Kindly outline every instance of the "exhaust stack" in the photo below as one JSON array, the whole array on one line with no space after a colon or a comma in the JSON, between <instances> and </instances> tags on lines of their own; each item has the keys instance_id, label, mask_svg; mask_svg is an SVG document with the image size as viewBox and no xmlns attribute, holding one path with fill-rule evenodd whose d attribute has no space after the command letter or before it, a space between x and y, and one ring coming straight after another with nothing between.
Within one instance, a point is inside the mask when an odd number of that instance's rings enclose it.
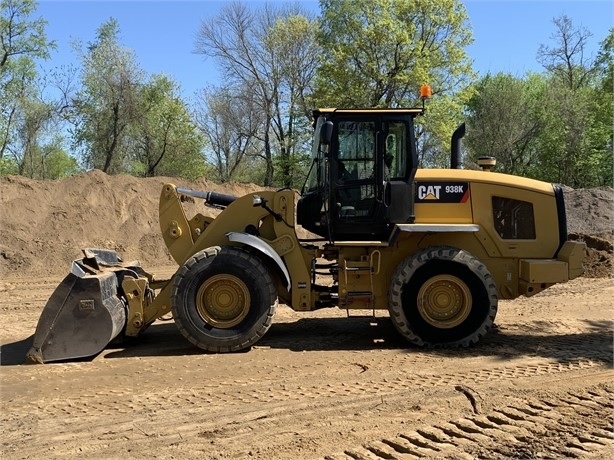
<instances>
[{"instance_id":1,"label":"exhaust stack","mask_svg":"<svg viewBox=\"0 0 614 460\"><path fill-rule=\"evenodd\" d=\"M451 139L451 169L460 169L460 156L461 138L464 137L466 130L466 126L463 121L457 128L454 132Z\"/></svg>"}]
</instances>

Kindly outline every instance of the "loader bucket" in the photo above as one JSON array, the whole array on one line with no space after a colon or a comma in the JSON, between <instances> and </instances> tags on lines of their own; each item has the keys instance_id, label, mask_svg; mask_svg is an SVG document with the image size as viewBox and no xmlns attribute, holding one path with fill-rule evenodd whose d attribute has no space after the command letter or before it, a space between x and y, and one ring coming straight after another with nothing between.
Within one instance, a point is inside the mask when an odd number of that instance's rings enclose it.
<instances>
[{"instance_id":1,"label":"loader bucket","mask_svg":"<svg viewBox=\"0 0 614 460\"><path fill-rule=\"evenodd\" d=\"M99 353L124 329L126 322L126 310L123 302L118 295L118 280L115 272L87 273L84 269L83 260L73 262L73 268L51 295L41 314L35 333L32 347L26 356L28 361L42 363L93 356Z\"/></svg>"}]
</instances>

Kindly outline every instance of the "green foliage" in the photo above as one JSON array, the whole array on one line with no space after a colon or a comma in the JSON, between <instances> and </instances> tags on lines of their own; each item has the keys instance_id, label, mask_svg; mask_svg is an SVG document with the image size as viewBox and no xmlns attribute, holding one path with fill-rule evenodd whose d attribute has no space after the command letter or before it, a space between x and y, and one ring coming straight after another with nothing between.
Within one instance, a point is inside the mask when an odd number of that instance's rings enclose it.
<instances>
[{"instance_id":1,"label":"green foliage","mask_svg":"<svg viewBox=\"0 0 614 460\"><path fill-rule=\"evenodd\" d=\"M128 129L136 115L138 86L142 83L143 73L135 63L136 59L133 52L120 46L118 42L119 28L116 20L112 18L97 29L96 40L88 45L87 50L82 56L82 88L78 93L74 101L73 118L75 126L74 133L74 143L83 149L83 156L86 167L99 169L109 173L119 173L124 171L129 151L129 143L127 139Z\"/></svg>"},{"instance_id":2,"label":"green foliage","mask_svg":"<svg viewBox=\"0 0 614 460\"><path fill-rule=\"evenodd\" d=\"M497 171L531 177L547 181L561 183L574 187L587 187L612 183L612 129L611 120L612 106L611 97L596 87L587 87L573 91L559 83L559 79L541 75L532 75L522 78L499 74L483 78L477 86L477 93L468 105L468 117L469 129L465 143L468 152L466 162L468 166L474 165L480 156L493 156L497 158Z\"/></svg>"},{"instance_id":3,"label":"green foliage","mask_svg":"<svg viewBox=\"0 0 614 460\"><path fill-rule=\"evenodd\" d=\"M449 137L460 120L462 107L471 95L470 84L474 76L469 58L465 49L473 40L465 9L460 1L451 0L320 0L322 11L320 41L323 59L317 75L316 101L319 106L356 107L409 107L418 105L418 90L422 84L431 84L435 98L429 103L429 114L421 121L420 138L423 166L442 164L448 152Z\"/></svg>"},{"instance_id":4,"label":"green foliage","mask_svg":"<svg viewBox=\"0 0 614 460\"><path fill-rule=\"evenodd\" d=\"M310 18L297 5L276 7L268 4L259 9L249 8L245 3L233 2L225 5L216 17L203 21L197 35L196 44L197 52L214 58L222 71L233 94L250 90L250 104L257 105L262 124L257 135L250 135L251 152L244 155L240 161L246 161L248 156L261 158L265 164L264 185L273 185L275 178L281 179L284 185L294 181L291 165L295 160L297 146L303 136L301 118L308 120L307 102L310 92L319 53L315 37L318 23ZM211 155L218 171L224 176L223 169L235 160L227 161L223 157L229 157L229 151L217 150ZM275 174L275 165L282 168L281 174ZM236 148L232 155L233 159L238 158Z\"/></svg>"},{"instance_id":5,"label":"green foliage","mask_svg":"<svg viewBox=\"0 0 614 460\"><path fill-rule=\"evenodd\" d=\"M267 47L271 51L279 65L280 78L274 101L275 113L273 120L273 131L277 140L278 155L274 162L274 182L287 187L296 186L304 181L305 157L301 148L305 141L311 137L311 108L307 104L313 90L312 86L320 52L315 39L318 29L318 23L301 14L290 12L276 19L274 24L267 32Z\"/></svg>"},{"instance_id":6,"label":"green foliage","mask_svg":"<svg viewBox=\"0 0 614 460\"><path fill-rule=\"evenodd\" d=\"M318 81L318 100L338 106L393 107L416 103L417 91L421 84L432 84L436 93L449 93L467 85L472 74L471 63L464 49L473 41L464 6L456 0L321 0L322 22L320 38L323 50L323 62L319 70Z\"/></svg>"},{"instance_id":7,"label":"green foliage","mask_svg":"<svg viewBox=\"0 0 614 460\"><path fill-rule=\"evenodd\" d=\"M135 161L132 165L139 164L143 166L140 170L132 170L132 174L148 176L161 175L186 177L192 179L200 176L204 170L204 163L201 154L204 144L204 140L193 123L187 108L178 95L177 85L167 77L163 75L156 75L138 91L138 101L137 116L133 124L132 134L134 145L133 154Z\"/></svg>"},{"instance_id":8,"label":"green foliage","mask_svg":"<svg viewBox=\"0 0 614 460\"><path fill-rule=\"evenodd\" d=\"M56 180L65 178L77 174L80 170L77 159L70 155L56 143L54 143L45 147L42 152L44 159L45 169L45 173L43 178Z\"/></svg>"},{"instance_id":9,"label":"green foliage","mask_svg":"<svg viewBox=\"0 0 614 460\"><path fill-rule=\"evenodd\" d=\"M44 173L44 163L42 151L43 146L41 140L42 135L51 120L51 113L47 104L33 99L25 99L21 101L21 109L18 115L16 125L17 136L16 134L18 148L13 155L19 160L19 173L30 177L38 177Z\"/></svg>"},{"instance_id":10,"label":"green foliage","mask_svg":"<svg viewBox=\"0 0 614 460\"><path fill-rule=\"evenodd\" d=\"M537 164L537 137L544 129L546 124L543 111L547 97L547 82L544 77L536 74L524 79L500 73L494 76L488 75L476 84L476 93L467 105L468 113L468 132L465 142L468 152L465 165L475 167L478 158L482 156L494 156L497 160L497 171L526 176L535 175Z\"/></svg>"},{"instance_id":11,"label":"green foliage","mask_svg":"<svg viewBox=\"0 0 614 460\"><path fill-rule=\"evenodd\" d=\"M597 140L592 147L601 153L597 168L600 173L600 182L604 185L614 185L614 161L612 153L614 149L614 130L612 126L612 119L614 112L614 28L611 28L608 35L601 43L601 47L596 60L596 65L598 82L596 86L595 105L595 122L592 128L594 136L590 136Z\"/></svg>"},{"instance_id":12,"label":"green foliage","mask_svg":"<svg viewBox=\"0 0 614 460\"><path fill-rule=\"evenodd\" d=\"M283 185L285 187L291 187L295 189L300 189L305 181L307 171L310 165L310 156L307 149L299 154L298 153L286 158L279 156L276 157L275 164L275 168L276 174L275 179L275 183Z\"/></svg>"},{"instance_id":13,"label":"green foliage","mask_svg":"<svg viewBox=\"0 0 614 460\"><path fill-rule=\"evenodd\" d=\"M540 168L537 177L566 184L573 187L587 187L599 185L612 184L613 151L612 140L614 129L612 122L613 105L612 76L613 33L611 29L608 37L602 41L597 59L590 63L585 57L585 47L592 34L588 30L574 27L570 18L563 16L554 20L555 34L551 37L556 41L552 47L541 46L539 57L548 72L548 95L544 102L543 118L546 124L543 134L540 138Z\"/></svg>"},{"instance_id":14,"label":"green foliage","mask_svg":"<svg viewBox=\"0 0 614 460\"><path fill-rule=\"evenodd\" d=\"M21 174L36 178L59 179L79 171L79 161L64 148L68 140L78 151L84 167L143 176L162 175L194 178L205 176L221 180L301 187L308 164L311 109L319 106L372 107L418 106L418 87L430 83L434 95L416 129L422 167L448 167L450 137L465 109L468 120L465 167L473 167L478 156L491 155L498 157L498 170L578 187L613 184L614 28L602 42L596 61L590 63L584 49L591 35L564 16L554 19L553 42L540 46L537 58L546 72L519 77L504 74L488 75L473 85L474 75L466 49L473 37L462 0L320 0L321 17L316 20L297 6L250 8L243 3L229 3L212 19L203 23L197 34L196 51L215 59L225 77L225 85L199 102L200 106L190 114L175 82L163 75L149 76L139 68L134 52L120 44L120 25L112 18L99 26L93 41L80 48L81 73L76 94L68 75L62 87L63 104L41 99L44 83L37 73L35 59L48 59L54 44L46 39L44 18L34 18L35 0L0 0L0 175ZM67 133L58 125L58 118L70 119L73 128L67 141L53 133Z\"/></svg>"},{"instance_id":15,"label":"green foliage","mask_svg":"<svg viewBox=\"0 0 614 460\"><path fill-rule=\"evenodd\" d=\"M165 75L152 76L147 82L145 73L138 67L134 53L119 44L119 25L113 18L99 27L95 41L89 44L82 58L82 87L74 101L73 116L75 145L81 147L86 167L100 169L108 173L126 173L143 176L164 175L197 178L203 171L203 161L200 154L204 141L193 124L186 106L179 96L177 85Z\"/></svg>"},{"instance_id":16,"label":"green foliage","mask_svg":"<svg viewBox=\"0 0 614 460\"><path fill-rule=\"evenodd\" d=\"M420 156L420 166L426 168L434 167L445 168L450 167L450 142L452 134L460 123L463 111L464 101L468 100L475 88L468 87L461 90L453 96L438 95L426 103L427 109L425 115L416 119L418 151Z\"/></svg>"},{"instance_id":17,"label":"green foliage","mask_svg":"<svg viewBox=\"0 0 614 460\"><path fill-rule=\"evenodd\" d=\"M55 47L54 43L47 40L44 29L48 21L41 18L31 20L30 16L36 11L37 2L33 0L0 0L0 45L0 71L3 75L7 68L16 57L40 58L45 59L49 58L49 49Z\"/></svg>"},{"instance_id":18,"label":"green foliage","mask_svg":"<svg viewBox=\"0 0 614 460\"><path fill-rule=\"evenodd\" d=\"M238 166L232 180L234 182L245 183L264 184L264 179L267 173L266 163L257 157L247 156ZM209 177L216 177L214 176L206 176Z\"/></svg>"},{"instance_id":19,"label":"green foliage","mask_svg":"<svg viewBox=\"0 0 614 460\"><path fill-rule=\"evenodd\" d=\"M62 147L62 140L60 136L56 136L50 140L41 143L37 142L25 146L26 152L23 159L14 162L17 166L17 173L35 179L48 179L55 180L64 178L74 174L80 171L77 159L68 154Z\"/></svg>"},{"instance_id":20,"label":"green foliage","mask_svg":"<svg viewBox=\"0 0 614 460\"><path fill-rule=\"evenodd\" d=\"M612 98L596 87L585 87L574 91L551 80L543 113L544 129L538 139L539 164L534 177L571 186L577 188L612 184L612 167L613 163L612 146L612 137L613 129L611 120L612 108Z\"/></svg>"},{"instance_id":21,"label":"green foliage","mask_svg":"<svg viewBox=\"0 0 614 460\"><path fill-rule=\"evenodd\" d=\"M602 89L608 92L604 93L609 96L613 96L614 82L614 27L611 28L607 37L603 39L596 61L596 68L600 79L602 83Z\"/></svg>"},{"instance_id":22,"label":"green foliage","mask_svg":"<svg viewBox=\"0 0 614 460\"><path fill-rule=\"evenodd\" d=\"M505 74L487 75L476 86L476 93L467 106L469 130L466 140L468 163L474 163L479 156L495 156L498 161L497 171L526 176L576 187L588 187L613 184L613 137L612 114L614 110L612 87L612 47L614 43L612 33L604 40L597 60L593 63L580 62L587 36L580 35L568 20L553 21L559 28L555 37L563 41L552 48L541 47L542 58L548 57L547 73L520 78ZM579 45L574 52L569 52L570 43Z\"/></svg>"},{"instance_id":23,"label":"green foliage","mask_svg":"<svg viewBox=\"0 0 614 460\"><path fill-rule=\"evenodd\" d=\"M592 33L586 29L574 27L570 18L562 16L553 20L555 32L552 36L555 42L550 48L542 45L537 57L547 70L548 90L542 115L545 126L539 141L539 154L540 162L536 177L562 183L574 187L587 187L612 183L612 116L613 110L612 97L611 74L612 64L608 57L612 55L612 31L602 43L597 60L591 62L586 58L585 48Z\"/></svg>"},{"instance_id":24,"label":"green foliage","mask_svg":"<svg viewBox=\"0 0 614 460\"><path fill-rule=\"evenodd\" d=\"M49 59L49 52L55 45L47 40L44 29L46 24L45 20L41 18L35 19L31 17L36 9L36 2L32 0L0 0L0 7L0 159L10 155L19 165L25 158L22 147L24 130L23 120L30 119L27 111L36 98L36 70L35 59ZM27 139L26 143L35 143L37 139Z\"/></svg>"},{"instance_id":25,"label":"green foliage","mask_svg":"<svg viewBox=\"0 0 614 460\"><path fill-rule=\"evenodd\" d=\"M19 173L19 166L17 162L14 158L6 157L0 159L0 178L8 175L15 175Z\"/></svg>"}]
</instances>

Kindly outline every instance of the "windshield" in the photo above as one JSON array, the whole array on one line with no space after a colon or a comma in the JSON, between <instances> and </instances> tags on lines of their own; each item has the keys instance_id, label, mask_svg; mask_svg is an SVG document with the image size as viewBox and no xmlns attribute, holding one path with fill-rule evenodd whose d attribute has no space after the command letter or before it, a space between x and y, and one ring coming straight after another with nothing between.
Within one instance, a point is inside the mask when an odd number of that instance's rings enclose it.
<instances>
[{"instance_id":1,"label":"windshield","mask_svg":"<svg viewBox=\"0 0 614 460\"><path fill-rule=\"evenodd\" d=\"M322 126L326 120L322 115L317 120L317 121L313 136L311 157L312 161L311 167L309 171L303 191L311 191L317 188L319 183L320 183L324 173L324 161L322 161L322 156L320 148L320 131Z\"/></svg>"}]
</instances>

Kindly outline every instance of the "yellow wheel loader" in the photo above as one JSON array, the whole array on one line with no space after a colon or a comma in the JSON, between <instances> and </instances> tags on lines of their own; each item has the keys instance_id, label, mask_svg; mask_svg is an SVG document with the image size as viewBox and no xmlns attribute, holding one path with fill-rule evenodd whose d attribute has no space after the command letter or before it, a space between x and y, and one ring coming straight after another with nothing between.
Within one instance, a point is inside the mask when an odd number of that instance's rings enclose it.
<instances>
[{"instance_id":1,"label":"yellow wheel loader","mask_svg":"<svg viewBox=\"0 0 614 460\"><path fill-rule=\"evenodd\" d=\"M179 268L171 279L159 281L135 263L124 263L113 250L88 249L56 290L43 310L28 357L31 361L46 362L96 355L111 341L140 334L157 319L171 313L181 334L197 347L210 352L230 352L247 349L263 337L271 325L278 301L300 312L330 307L371 312L386 310L400 335L417 346L469 346L488 333L497 312L498 300L533 295L550 286L582 275L583 243L568 241L562 187L548 183L492 172L493 158L482 158L482 171L458 170L460 139L465 132L462 124L452 137L451 169L419 169L413 120L425 109L322 109L314 111L314 131L311 168L297 204L293 190L264 191L240 197L183 189L167 183L162 189L158 208L162 237ZM181 200L187 195L222 209L218 217L186 216ZM297 224L315 235L308 240L297 238Z\"/></svg>"}]
</instances>

